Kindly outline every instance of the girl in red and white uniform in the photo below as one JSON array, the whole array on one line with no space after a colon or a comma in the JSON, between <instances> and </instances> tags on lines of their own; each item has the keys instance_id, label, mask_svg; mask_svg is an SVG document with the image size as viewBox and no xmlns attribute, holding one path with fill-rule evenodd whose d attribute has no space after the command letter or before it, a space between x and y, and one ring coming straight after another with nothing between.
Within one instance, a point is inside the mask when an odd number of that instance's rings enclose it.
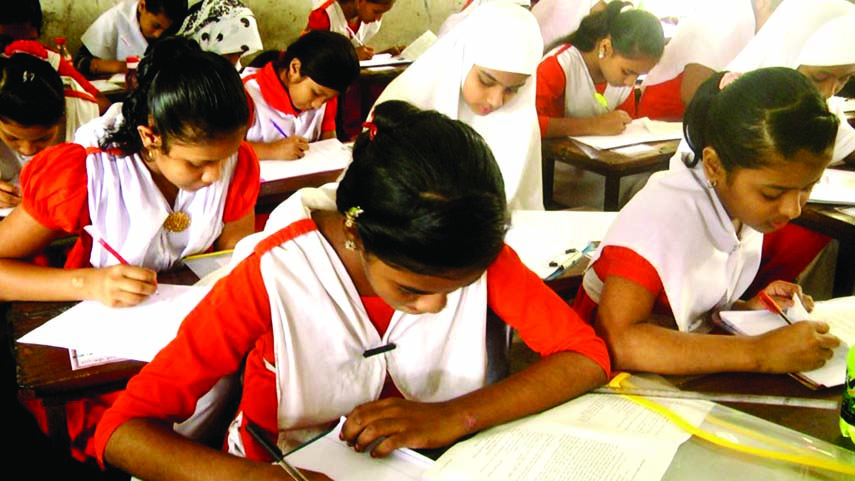
<instances>
[{"instance_id":1,"label":"girl in red and white uniform","mask_svg":"<svg viewBox=\"0 0 855 481\"><path fill-rule=\"evenodd\" d=\"M359 65L354 48L344 35L326 31L311 31L302 35L275 59L259 69L248 69L243 76L244 85L250 100L251 120L246 139L254 148L260 160L291 160L303 157L311 142L336 137L336 127L337 97L346 90L359 75Z\"/></svg>"},{"instance_id":2,"label":"girl in red and white uniform","mask_svg":"<svg viewBox=\"0 0 855 481\"><path fill-rule=\"evenodd\" d=\"M378 33L381 25L382 16L394 6L396 0L320 0L310 13L305 31L318 30L326 30L342 34L348 37L356 48L357 54L360 60L367 60L372 58L375 52L374 48L368 46L368 42ZM379 53L391 53L395 55L400 53L401 47L394 47Z\"/></svg>"},{"instance_id":3,"label":"girl in red and white uniform","mask_svg":"<svg viewBox=\"0 0 855 481\"><path fill-rule=\"evenodd\" d=\"M664 36L659 20L648 12L636 9L624 9L629 3L613 0L606 8L591 14L583 19L577 31L557 43L537 69L537 108L542 138L572 135L612 135L620 133L635 115L635 83L638 77L651 69L661 57L664 46Z\"/></svg>"},{"instance_id":4,"label":"girl in red and white uniform","mask_svg":"<svg viewBox=\"0 0 855 481\"><path fill-rule=\"evenodd\" d=\"M718 73L702 84L686 111L684 123L692 149L686 167L653 174L640 192L621 211L592 260L573 307L603 334L618 368L667 374L694 374L729 371L754 371L784 373L814 369L824 364L839 342L822 322L801 322L758 336L709 335L716 310L764 308L757 298L740 300L757 273L764 233L772 233L800 214L811 189L830 161L838 121L810 81L790 68L768 68L749 73L733 81L738 74ZM797 294L810 310L813 301L794 284L777 280L764 288L785 309Z\"/></svg>"},{"instance_id":5,"label":"girl in red and white uniform","mask_svg":"<svg viewBox=\"0 0 855 481\"><path fill-rule=\"evenodd\" d=\"M243 479L281 476L281 470L245 429L249 422L259 426L271 440L287 451L348 416L341 437L360 452L379 439L371 455L384 456L399 447L423 448L445 446L464 435L562 403L604 382L609 374L608 356L601 339L531 271L503 241L508 220L501 175L486 143L470 128L433 111L422 111L405 102L390 101L375 108L374 120L355 142L353 160L339 184L300 191L277 208L265 232L253 235L237 247L248 254L184 321L179 336L132 380L124 394L105 415L96 432L101 460L143 479L157 473L168 478L192 468L201 478L215 472L219 479ZM162 427L161 420L187 417L196 398L219 377L239 368L245 355L244 396L228 437L228 451L244 458L204 449ZM527 369L488 386L485 318L488 307L519 332L522 339L544 358Z\"/></svg>"},{"instance_id":6,"label":"girl in red and white uniform","mask_svg":"<svg viewBox=\"0 0 855 481\"><path fill-rule=\"evenodd\" d=\"M123 104L83 128L80 138L88 147L70 142L43 150L21 171L22 190L22 203L0 225L0 299L5 300L97 300L114 307L138 304L156 291L156 272L174 267L183 257L210 249L230 249L254 228L254 204L259 187L259 164L251 148L243 142L249 113L240 78L232 65L220 55L204 52L188 40L178 37L163 41L139 64L139 86ZM70 435L75 456L91 455L89 441L100 413L111 400L113 394L68 404ZM79 236L69 255L64 269L37 266L26 261L54 239L71 235ZM124 264L82 230L91 224L128 263Z\"/></svg>"},{"instance_id":7,"label":"girl in red and white uniform","mask_svg":"<svg viewBox=\"0 0 855 481\"><path fill-rule=\"evenodd\" d=\"M697 88L704 80L717 71L725 69L728 63L736 57L760 29L781 0L722 0L714 2L700 2L690 15L680 20L675 35L668 41L661 59L646 76L641 86L642 92L638 106L638 116L674 121L682 119L685 108Z\"/></svg>"}]
</instances>

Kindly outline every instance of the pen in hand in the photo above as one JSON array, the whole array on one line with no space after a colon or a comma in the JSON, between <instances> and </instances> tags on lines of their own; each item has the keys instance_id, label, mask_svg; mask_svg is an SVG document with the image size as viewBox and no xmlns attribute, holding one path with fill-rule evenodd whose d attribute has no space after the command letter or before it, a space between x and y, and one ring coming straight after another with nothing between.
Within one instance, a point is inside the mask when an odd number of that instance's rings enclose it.
<instances>
[{"instance_id":1,"label":"pen in hand","mask_svg":"<svg viewBox=\"0 0 855 481\"><path fill-rule=\"evenodd\" d=\"M100 245L110 254L123 265L129 265L129 263L112 247L108 244L99 230L93 225L88 225L83 228L92 237L93 241Z\"/></svg>"},{"instance_id":2,"label":"pen in hand","mask_svg":"<svg viewBox=\"0 0 855 481\"><path fill-rule=\"evenodd\" d=\"M778 314L788 325L792 325L793 323L778 304L764 291L760 291L758 297L760 301L768 311Z\"/></svg>"},{"instance_id":3,"label":"pen in hand","mask_svg":"<svg viewBox=\"0 0 855 481\"><path fill-rule=\"evenodd\" d=\"M308 479L296 468L287 462L279 448L266 437L259 427L247 420L246 429L255 440L270 454L289 476L298 481L308 481Z\"/></svg>"}]
</instances>

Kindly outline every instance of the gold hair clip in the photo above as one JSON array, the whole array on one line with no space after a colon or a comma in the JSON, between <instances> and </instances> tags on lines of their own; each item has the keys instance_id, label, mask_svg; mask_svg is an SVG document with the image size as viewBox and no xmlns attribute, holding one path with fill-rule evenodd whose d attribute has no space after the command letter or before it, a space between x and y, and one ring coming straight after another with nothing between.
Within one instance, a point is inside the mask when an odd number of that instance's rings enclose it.
<instances>
[{"instance_id":1,"label":"gold hair clip","mask_svg":"<svg viewBox=\"0 0 855 481\"><path fill-rule=\"evenodd\" d=\"M349 228L353 227L357 218L364 212L362 208L358 206L354 206L350 208L345 212L345 226Z\"/></svg>"}]
</instances>

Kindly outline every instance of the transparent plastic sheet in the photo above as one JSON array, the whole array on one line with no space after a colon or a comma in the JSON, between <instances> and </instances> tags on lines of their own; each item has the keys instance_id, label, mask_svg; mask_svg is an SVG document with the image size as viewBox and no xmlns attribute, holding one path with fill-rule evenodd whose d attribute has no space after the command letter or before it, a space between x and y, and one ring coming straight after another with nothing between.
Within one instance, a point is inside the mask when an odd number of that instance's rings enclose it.
<instances>
[{"instance_id":1,"label":"transparent plastic sheet","mask_svg":"<svg viewBox=\"0 0 855 481\"><path fill-rule=\"evenodd\" d=\"M694 435L680 447L662 481L713 480L762 480L766 481L789 480L855 480L855 452L849 450L720 404L715 405L698 429L699 433ZM669 384L657 376L633 375L621 383L621 387L654 388L663 389ZM657 411L662 407L655 399L642 398L638 401Z\"/></svg>"}]
</instances>

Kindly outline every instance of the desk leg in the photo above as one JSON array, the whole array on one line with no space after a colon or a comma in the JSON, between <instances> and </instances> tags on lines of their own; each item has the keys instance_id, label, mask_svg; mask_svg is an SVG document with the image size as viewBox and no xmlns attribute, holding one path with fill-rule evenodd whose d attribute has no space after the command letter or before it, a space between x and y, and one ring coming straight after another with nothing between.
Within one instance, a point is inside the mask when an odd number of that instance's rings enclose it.
<instances>
[{"instance_id":1,"label":"desk leg","mask_svg":"<svg viewBox=\"0 0 855 481\"><path fill-rule=\"evenodd\" d=\"M833 297L841 297L853 295L853 288L855 288L855 244L844 239L838 241L839 246L835 270L835 276L833 288Z\"/></svg>"},{"instance_id":2,"label":"desk leg","mask_svg":"<svg viewBox=\"0 0 855 481\"><path fill-rule=\"evenodd\" d=\"M52 401L43 399L42 403L46 413L47 422L48 436L59 450L59 452L70 453L70 440L68 436L68 431L65 401Z\"/></svg>"},{"instance_id":3,"label":"desk leg","mask_svg":"<svg viewBox=\"0 0 855 481\"><path fill-rule=\"evenodd\" d=\"M555 160L551 157L547 155L542 155L542 176L543 200L544 206L548 211L554 203L554 182Z\"/></svg>"},{"instance_id":4,"label":"desk leg","mask_svg":"<svg viewBox=\"0 0 855 481\"><path fill-rule=\"evenodd\" d=\"M610 175L605 175L605 184L604 207L604 211L619 211L620 184L620 176Z\"/></svg>"}]
</instances>

